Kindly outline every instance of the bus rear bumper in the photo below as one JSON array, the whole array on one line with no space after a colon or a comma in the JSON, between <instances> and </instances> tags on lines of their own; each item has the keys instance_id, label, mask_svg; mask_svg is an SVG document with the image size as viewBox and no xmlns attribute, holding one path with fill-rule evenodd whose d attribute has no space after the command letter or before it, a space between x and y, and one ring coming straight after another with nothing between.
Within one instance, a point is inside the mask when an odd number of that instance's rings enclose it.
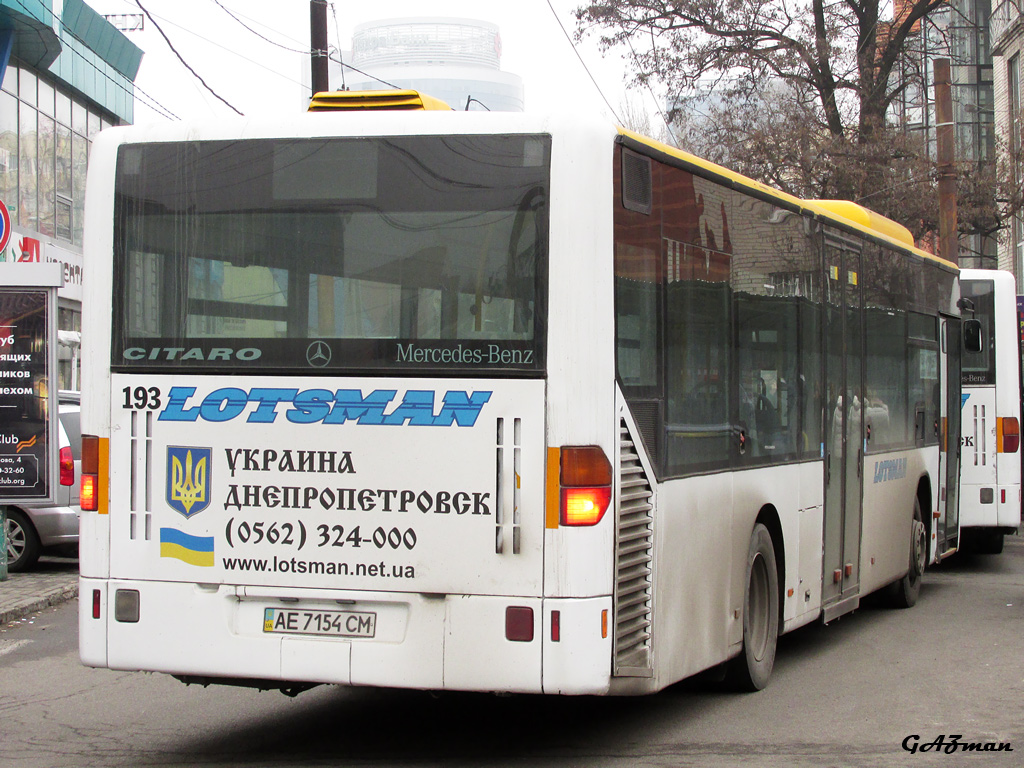
<instances>
[{"instance_id":1,"label":"bus rear bumper","mask_svg":"<svg viewBox=\"0 0 1024 768\"><path fill-rule=\"evenodd\" d=\"M601 694L609 691L611 642L607 627L611 598L555 599L253 587L82 578L80 586L80 652L83 663L91 666L162 672L186 678L237 683L248 680L397 687L433 690L464 690L531 693ZM118 592L139 603L137 616L114 616ZM331 623L352 635L314 634L318 621L322 630ZM93 591L97 591L98 618L93 618Z\"/></svg>"},{"instance_id":2,"label":"bus rear bumper","mask_svg":"<svg viewBox=\"0 0 1024 768\"><path fill-rule=\"evenodd\" d=\"M998 528L1015 529L1021 525L1021 489L1019 485L997 486L992 485L984 486L965 484L960 490L960 524L962 528Z\"/></svg>"}]
</instances>

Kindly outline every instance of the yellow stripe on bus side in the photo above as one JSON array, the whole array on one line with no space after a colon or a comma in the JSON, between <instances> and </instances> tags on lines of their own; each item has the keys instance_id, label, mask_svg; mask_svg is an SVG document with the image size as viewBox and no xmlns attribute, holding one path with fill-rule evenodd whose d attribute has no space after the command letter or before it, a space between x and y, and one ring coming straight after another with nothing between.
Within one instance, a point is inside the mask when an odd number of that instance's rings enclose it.
<instances>
[{"instance_id":1,"label":"yellow stripe on bus side","mask_svg":"<svg viewBox=\"0 0 1024 768\"><path fill-rule=\"evenodd\" d=\"M98 475L97 479L98 487L98 491L97 510L98 514L109 514L109 438L98 438Z\"/></svg>"},{"instance_id":2,"label":"yellow stripe on bus side","mask_svg":"<svg viewBox=\"0 0 1024 768\"><path fill-rule=\"evenodd\" d=\"M559 528L560 512L560 448L550 446L547 450L546 487L546 529L555 529Z\"/></svg>"}]
</instances>

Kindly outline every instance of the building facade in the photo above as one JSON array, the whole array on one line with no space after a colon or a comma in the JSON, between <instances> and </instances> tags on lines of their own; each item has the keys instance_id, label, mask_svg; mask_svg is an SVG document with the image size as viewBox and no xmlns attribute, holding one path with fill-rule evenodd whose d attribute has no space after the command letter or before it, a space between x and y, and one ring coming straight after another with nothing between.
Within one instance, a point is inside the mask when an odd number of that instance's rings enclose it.
<instances>
[{"instance_id":1,"label":"building facade","mask_svg":"<svg viewBox=\"0 0 1024 768\"><path fill-rule=\"evenodd\" d=\"M989 42L990 0L951 0L917 24L914 37L907 43L908 54L898 75L905 87L894 104L895 117L906 132L922 134L932 157L936 157L936 135L934 61L941 57L950 61L956 157L960 161L969 161L981 167L995 162L995 129L993 59ZM999 234L966 234L960 237L959 260L961 266L969 268L996 268L999 250ZM910 10L906 1L897 0L895 7L896 21Z\"/></svg>"},{"instance_id":2,"label":"building facade","mask_svg":"<svg viewBox=\"0 0 1024 768\"><path fill-rule=\"evenodd\" d=\"M8 211L12 231L6 247L0 250L0 281L4 265L19 262L57 262L63 264L64 286L59 292L59 379L61 388L77 390L81 323L82 277L85 267L82 253L86 172L91 141L102 128L133 122L134 82L143 52L81 0L0 0L0 202Z\"/></svg>"},{"instance_id":3,"label":"building facade","mask_svg":"<svg viewBox=\"0 0 1024 768\"><path fill-rule=\"evenodd\" d=\"M1021 55L1024 50L1024 5L1020 0L993 0L991 20L991 43L993 55L995 120L998 133L1008 151L1019 152L1022 143L1021 122ZM1018 213L1012 221L1000 244L999 257L999 267L1013 272L1017 280L1018 294L1024 293L1021 286L1024 278L1024 218Z\"/></svg>"}]
</instances>

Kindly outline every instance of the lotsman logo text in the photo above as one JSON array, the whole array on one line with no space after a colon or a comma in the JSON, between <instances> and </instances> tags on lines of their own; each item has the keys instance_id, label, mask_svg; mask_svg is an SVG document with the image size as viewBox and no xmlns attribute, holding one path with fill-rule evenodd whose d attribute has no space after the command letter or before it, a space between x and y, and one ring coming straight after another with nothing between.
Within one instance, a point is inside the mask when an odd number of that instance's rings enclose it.
<instances>
[{"instance_id":1,"label":"lotsman logo text","mask_svg":"<svg viewBox=\"0 0 1024 768\"><path fill-rule=\"evenodd\" d=\"M293 424L339 424L354 422L361 425L424 426L447 426L472 427L493 392L448 391L443 394L439 409L435 403L435 392L427 390L407 390L398 404L394 403L398 390L375 390L364 396L361 390L341 390L282 388L255 388L248 390L233 388L217 389L198 401L195 387L172 387L168 394L167 403L159 417L160 421L194 422L198 421L225 422L244 416L247 423L274 423L280 415Z\"/></svg>"}]
</instances>

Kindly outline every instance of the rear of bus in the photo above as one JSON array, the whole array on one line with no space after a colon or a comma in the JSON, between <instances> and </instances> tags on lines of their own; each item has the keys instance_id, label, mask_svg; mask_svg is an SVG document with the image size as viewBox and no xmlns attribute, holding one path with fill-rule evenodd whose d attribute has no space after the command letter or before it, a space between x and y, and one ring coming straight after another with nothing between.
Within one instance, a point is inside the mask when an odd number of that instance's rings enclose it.
<instances>
[{"instance_id":1,"label":"rear of bus","mask_svg":"<svg viewBox=\"0 0 1024 768\"><path fill-rule=\"evenodd\" d=\"M89 189L88 355L85 418L91 511L82 515L81 656L89 666L168 672L187 682L219 682L287 688L320 682L434 689L600 692L608 690L611 551L589 558L600 577L563 599L545 599L544 532L559 524L558 450L548 477L546 390L552 136L532 123L489 133L485 116L453 135L452 115L308 115L239 139L220 127L204 131L124 129L103 135L95 146ZM604 452L581 448L575 458L583 514L608 500L611 478ZM587 637L558 656L561 632L582 636Z\"/></svg>"},{"instance_id":2,"label":"rear of bus","mask_svg":"<svg viewBox=\"0 0 1024 768\"><path fill-rule=\"evenodd\" d=\"M971 351L966 344L962 363L962 424L960 514L963 548L981 553L996 554L1002 551L1004 535L1016 532L1021 520L1020 385L1019 376L1020 364L1015 283L1012 274L1004 271L961 269L960 285L965 319L976 320L980 330L980 350Z\"/></svg>"}]
</instances>

